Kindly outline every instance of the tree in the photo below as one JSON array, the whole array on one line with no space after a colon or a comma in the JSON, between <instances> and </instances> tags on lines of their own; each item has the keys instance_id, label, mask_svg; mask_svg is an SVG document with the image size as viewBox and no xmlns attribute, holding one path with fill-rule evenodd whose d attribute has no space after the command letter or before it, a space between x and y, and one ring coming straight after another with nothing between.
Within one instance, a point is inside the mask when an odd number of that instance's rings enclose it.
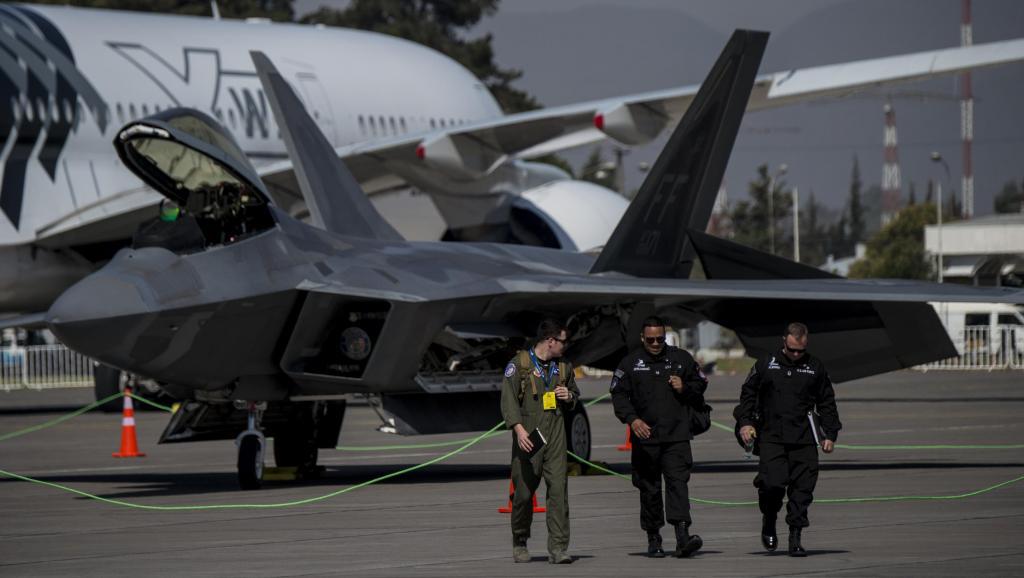
<instances>
[{"instance_id":1,"label":"tree","mask_svg":"<svg viewBox=\"0 0 1024 578\"><path fill-rule=\"evenodd\" d=\"M916 203L916 190L914 181L910 181L909 185L909 189L907 206L914 206Z\"/></svg>"},{"instance_id":2,"label":"tree","mask_svg":"<svg viewBox=\"0 0 1024 578\"><path fill-rule=\"evenodd\" d=\"M805 208L801 210L800 239L800 245L801 261L816 266L825 262L827 257L826 248L826 231L821 222L820 205L816 200L815 192L811 190Z\"/></svg>"},{"instance_id":3,"label":"tree","mask_svg":"<svg viewBox=\"0 0 1024 578\"><path fill-rule=\"evenodd\" d=\"M735 233L734 241L753 247L766 250L770 245L770 222L774 227L776 254L785 247L792 246L791 237L785 227L780 226L792 209L792 197L782 179L775 179L773 190L774 215L769 218L768 203L768 189L771 182L767 163L757 167L757 178L749 183L748 191L751 198L736 203L730 215Z\"/></svg>"},{"instance_id":4,"label":"tree","mask_svg":"<svg viewBox=\"0 0 1024 578\"><path fill-rule=\"evenodd\" d=\"M924 246L924 234L925 226L936 222L936 208L934 204L925 203L907 207L868 241L866 255L851 266L849 276L855 278L876 278L931 279L934 274L932 265L928 259Z\"/></svg>"},{"instance_id":5,"label":"tree","mask_svg":"<svg viewBox=\"0 0 1024 578\"><path fill-rule=\"evenodd\" d=\"M211 15L211 3L205 0L32 0L36 3L66 5L134 11L168 13L205 16ZM290 22L294 19L293 0L218 0L217 4L220 14L227 18L263 17L278 21Z\"/></svg>"},{"instance_id":6,"label":"tree","mask_svg":"<svg viewBox=\"0 0 1024 578\"><path fill-rule=\"evenodd\" d=\"M487 86L505 112L510 113L536 109L541 105L530 95L512 87L512 83L523 75L520 69L502 69L495 63L490 34L471 40L465 39L465 34L483 18L496 12L499 0L462 0L457 2L449 0L355 0L343 10L322 7L300 19L305 23L318 23L374 31L404 38L435 49L449 56L467 68Z\"/></svg>"},{"instance_id":7,"label":"tree","mask_svg":"<svg viewBox=\"0 0 1024 578\"><path fill-rule=\"evenodd\" d=\"M866 227L865 222L864 207L861 195L862 182L860 176L858 156L854 155L849 197L847 209L847 218L848 234L846 238L846 245L847 253L853 253L856 244L864 240Z\"/></svg>"},{"instance_id":8,"label":"tree","mask_svg":"<svg viewBox=\"0 0 1024 578\"><path fill-rule=\"evenodd\" d=\"M1005 183L1000 192L994 197L994 211L997 213L1019 213L1024 212L1024 207L1021 205L1024 204L1024 193L1016 181L1011 180Z\"/></svg>"}]
</instances>

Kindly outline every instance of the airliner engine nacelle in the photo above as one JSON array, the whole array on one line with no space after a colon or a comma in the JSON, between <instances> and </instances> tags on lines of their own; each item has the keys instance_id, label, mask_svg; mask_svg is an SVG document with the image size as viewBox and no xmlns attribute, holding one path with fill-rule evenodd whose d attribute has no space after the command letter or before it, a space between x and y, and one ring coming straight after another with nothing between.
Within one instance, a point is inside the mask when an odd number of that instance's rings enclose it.
<instances>
[{"instance_id":1,"label":"airliner engine nacelle","mask_svg":"<svg viewBox=\"0 0 1024 578\"><path fill-rule=\"evenodd\" d=\"M627 104L623 103L596 113L594 117L594 126L610 137L623 144L636 145L647 143L654 139L665 127L669 119L668 115L645 104Z\"/></svg>"},{"instance_id":2,"label":"airliner engine nacelle","mask_svg":"<svg viewBox=\"0 0 1024 578\"><path fill-rule=\"evenodd\" d=\"M628 207L629 201L619 194L606 188L586 181L568 180L558 180L525 191L513 202L510 218L511 233L522 243L587 252L599 251Z\"/></svg>"}]
</instances>

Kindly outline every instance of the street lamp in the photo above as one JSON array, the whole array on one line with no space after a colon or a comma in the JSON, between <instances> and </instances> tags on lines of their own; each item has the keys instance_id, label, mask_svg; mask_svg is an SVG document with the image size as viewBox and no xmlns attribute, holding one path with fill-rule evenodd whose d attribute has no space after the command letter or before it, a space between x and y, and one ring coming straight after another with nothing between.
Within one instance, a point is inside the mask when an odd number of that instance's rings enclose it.
<instances>
[{"instance_id":1,"label":"street lamp","mask_svg":"<svg viewBox=\"0 0 1024 578\"><path fill-rule=\"evenodd\" d=\"M939 284L943 282L943 271L944 267L943 262L942 235L942 183L939 181L936 188L937 192L937 246L938 280ZM932 161L940 163L946 172L947 182L950 178L950 172L948 164L938 151L933 151L930 156Z\"/></svg>"},{"instance_id":2,"label":"street lamp","mask_svg":"<svg viewBox=\"0 0 1024 578\"><path fill-rule=\"evenodd\" d=\"M770 253L774 255L775 251L774 220L774 188L776 179L786 174L788 167L785 163L779 165L778 169L775 174L770 176L768 190L768 202L769 242Z\"/></svg>"}]
</instances>

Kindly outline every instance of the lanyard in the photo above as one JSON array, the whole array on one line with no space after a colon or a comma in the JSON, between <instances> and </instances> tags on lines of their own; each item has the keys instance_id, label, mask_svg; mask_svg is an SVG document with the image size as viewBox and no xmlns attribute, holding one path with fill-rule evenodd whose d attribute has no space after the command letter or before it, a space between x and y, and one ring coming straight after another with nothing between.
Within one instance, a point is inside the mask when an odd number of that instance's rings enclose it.
<instances>
[{"instance_id":1,"label":"lanyard","mask_svg":"<svg viewBox=\"0 0 1024 578\"><path fill-rule=\"evenodd\" d=\"M558 372L557 367L557 363L555 360L551 360L551 364L549 374L545 379L544 372L532 348L531 347L529 354L538 375L539 374L545 386L545 390L550 389L552 381L554 377Z\"/></svg>"}]
</instances>

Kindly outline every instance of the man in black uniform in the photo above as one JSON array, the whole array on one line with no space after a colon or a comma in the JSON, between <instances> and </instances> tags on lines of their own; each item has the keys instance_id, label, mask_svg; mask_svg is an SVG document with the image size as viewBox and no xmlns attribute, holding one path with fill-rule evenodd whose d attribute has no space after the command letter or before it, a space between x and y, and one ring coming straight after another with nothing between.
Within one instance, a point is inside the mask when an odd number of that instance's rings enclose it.
<instances>
[{"instance_id":1,"label":"man in black uniform","mask_svg":"<svg viewBox=\"0 0 1024 578\"><path fill-rule=\"evenodd\" d=\"M660 531L666 520L674 526L677 543L674 556L688 557L702 547L701 537L688 535L688 527L692 524L687 486L693 461L689 440L693 438L690 428L691 411L704 405L703 395L708 385L707 379L689 352L665 344L665 324L659 317L648 317L644 322L641 335L643 349L626 356L619 365L610 383L615 415L631 429L633 483L641 492L641 527L647 532L649 557L665 557ZM664 509L662 495L662 475L665 479L666 497Z\"/></svg>"},{"instance_id":2,"label":"man in black uniform","mask_svg":"<svg viewBox=\"0 0 1024 578\"><path fill-rule=\"evenodd\" d=\"M788 495L786 522L790 528L789 555L802 557L807 555L801 544L801 530L809 525L807 510L812 501L818 474L818 456L816 446L820 443L823 452L831 453L841 427L832 384L822 362L807 353L808 328L800 323L790 323L784 335L782 351L760 358L752 368L741 390L740 402L734 410L739 436L749 446L757 442L760 457L759 470L753 484L758 488L759 506L763 515L762 544L771 552L779 546L775 525L784 495Z\"/></svg>"}]
</instances>

